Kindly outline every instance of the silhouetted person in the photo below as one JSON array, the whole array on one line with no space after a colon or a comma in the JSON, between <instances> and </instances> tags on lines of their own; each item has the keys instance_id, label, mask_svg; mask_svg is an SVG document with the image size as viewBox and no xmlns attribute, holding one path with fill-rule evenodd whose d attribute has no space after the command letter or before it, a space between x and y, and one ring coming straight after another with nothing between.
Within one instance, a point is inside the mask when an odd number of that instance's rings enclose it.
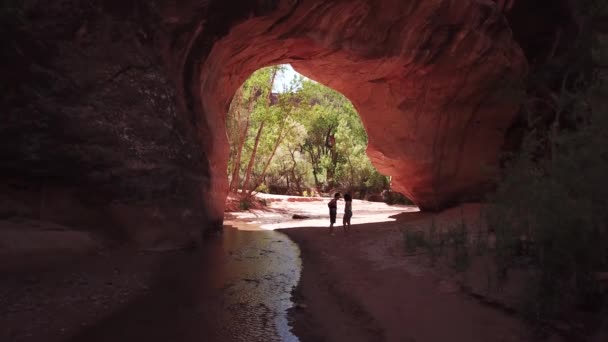
<instances>
[{"instance_id":1,"label":"silhouetted person","mask_svg":"<svg viewBox=\"0 0 608 342\"><path fill-rule=\"evenodd\" d=\"M329 229L331 235L334 235L333 231L333 227L336 221L337 211L337 202L340 197L340 193L335 193L334 198L330 200L328 204L330 216L330 225Z\"/></svg>"},{"instance_id":2,"label":"silhouetted person","mask_svg":"<svg viewBox=\"0 0 608 342\"><path fill-rule=\"evenodd\" d=\"M344 197L345 203L343 221L343 228L345 233L350 231L351 222L352 214L352 198L350 194L345 194Z\"/></svg>"}]
</instances>

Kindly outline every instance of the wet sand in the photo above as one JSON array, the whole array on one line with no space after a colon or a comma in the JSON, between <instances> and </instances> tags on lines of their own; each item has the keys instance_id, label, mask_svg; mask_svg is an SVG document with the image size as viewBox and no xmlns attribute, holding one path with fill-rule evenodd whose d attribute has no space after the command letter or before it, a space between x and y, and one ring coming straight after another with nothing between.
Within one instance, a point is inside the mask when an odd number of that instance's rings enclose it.
<instances>
[{"instance_id":1,"label":"wet sand","mask_svg":"<svg viewBox=\"0 0 608 342\"><path fill-rule=\"evenodd\" d=\"M292 310L295 333L303 341L317 341L320 337L325 341L412 341L427 342L450 341L456 342L519 341L530 341L526 328L518 319L500 311L483 305L461 293L457 285L434 276L415 264L408 264L407 260L400 260L390 255L390 243L386 243L386 236L395 235L396 226L393 222L354 226L354 232L349 236L338 235L333 238L317 228L300 228L285 230L286 234L301 247L303 262L303 271L300 284L294 297L297 302L305 304L306 310Z\"/></svg>"},{"instance_id":2,"label":"wet sand","mask_svg":"<svg viewBox=\"0 0 608 342\"><path fill-rule=\"evenodd\" d=\"M339 224L336 236L330 236L325 226L289 228L281 230L300 246L303 262L303 273L293 299L300 305L291 311L291 317L296 335L303 341L409 341L428 342L449 341L453 342L524 341L536 340L529 334L529 329L518 317L481 303L462 292L457 282L438 274L433 269L425 267L404 255L401 229L406 224L428 224L432 215L397 206L392 209L401 209L402 213L382 218L383 213L390 213L390 206L383 211L376 208L379 204L360 201L353 204L354 214L351 234L344 234ZM446 221L457 220L461 210L456 209L440 215L436 219ZM307 206L312 204L300 202L300 210ZM359 220L369 223L357 224ZM374 217L380 222L373 222Z\"/></svg>"},{"instance_id":3,"label":"wet sand","mask_svg":"<svg viewBox=\"0 0 608 342\"><path fill-rule=\"evenodd\" d=\"M181 250L153 252L127 250L102 250L87 256L76 254L48 265L44 259L37 258L38 266L31 262L24 266L14 261L9 269L0 267L0 341L14 342L111 341L183 342L218 341L298 341L289 328L287 309L292 306L291 294L299 279L301 266L298 247L282 233L271 231L242 231L226 225L223 234L211 237L198 250Z\"/></svg>"},{"instance_id":4,"label":"wet sand","mask_svg":"<svg viewBox=\"0 0 608 342\"><path fill-rule=\"evenodd\" d=\"M298 249L284 234L270 231L243 232L227 226L223 234L207 241L200 251L189 253L177 253L165 259L162 269L149 293L139 298L95 325L81 332L69 340L74 342L113 341L138 341L159 342L176 341L193 342L208 341L212 342L235 341L298 341L289 328L286 311L291 305L291 292L297 283L300 275L300 265Z\"/></svg>"},{"instance_id":5,"label":"wet sand","mask_svg":"<svg viewBox=\"0 0 608 342\"><path fill-rule=\"evenodd\" d=\"M31 268L3 273L0 285L0 340L25 342L48 341L378 341L458 342L531 341L526 327L518 318L474 300L461 291L456 282L404 256L401 230L405 224L428 224L432 215L418 212L417 207L389 205L355 200L352 232L344 235L339 224L333 237L328 234L327 200L263 195L271 203L269 209L227 214L225 233L208 240L200 250L153 252L107 251L70 261L60 261L43 269ZM458 210L439 214L439 219L449 222L457 219ZM293 219L294 213L308 219ZM343 202L339 202L339 223Z\"/></svg>"},{"instance_id":6,"label":"wet sand","mask_svg":"<svg viewBox=\"0 0 608 342\"><path fill-rule=\"evenodd\" d=\"M417 208L408 206L391 206L381 203L354 200L353 207L354 212L352 232L344 235L341 225L343 201L338 203L339 211L335 237L328 234L327 199L317 199L264 195L270 202L270 210L233 213L229 216L240 225L240 229L278 229L297 243L301 250L303 269L300 282L292 297L297 306L290 310L290 317L295 334L302 341L357 341L480 342L499 341L508 342L537 340L520 318L498 308L486 305L463 292L457 280L451 275L425 265L415 258L406 256L403 246L402 228L406 225L428 226L432 219L443 225L458 223L462 215L479 217L479 207L471 205L453 209L437 215L418 212ZM308 217L302 220L293 219L292 214Z\"/></svg>"}]
</instances>

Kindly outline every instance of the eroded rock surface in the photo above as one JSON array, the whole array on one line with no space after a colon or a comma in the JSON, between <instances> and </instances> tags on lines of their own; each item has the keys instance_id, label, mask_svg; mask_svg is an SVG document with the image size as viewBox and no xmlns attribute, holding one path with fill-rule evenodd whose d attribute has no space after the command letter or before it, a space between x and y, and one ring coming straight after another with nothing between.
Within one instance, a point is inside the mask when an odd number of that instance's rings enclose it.
<instances>
[{"instance_id":1,"label":"eroded rock surface","mask_svg":"<svg viewBox=\"0 0 608 342\"><path fill-rule=\"evenodd\" d=\"M477 198L487 191L488 180L496 167L504 133L511 124L518 109L517 95L521 93L527 65L523 53L515 41L501 9L493 3L470 1L451 2L372 1L327 2L310 1L290 6L285 5L269 15L246 20L233 28L228 34L217 42L201 67L202 114L213 124L220 123L212 132L220 131L226 106L237 86L252 72L261 66L289 62L301 73L341 92L351 100L359 112L369 137L368 154L379 172L392 176L395 190L402 192L424 209L440 209L455 201ZM216 149L210 155L213 166L218 165L218 170L212 174L224 175L226 151ZM226 140L223 133L215 138L214 146L224 146Z\"/></svg>"},{"instance_id":2,"label":"eroded rock surface","mask_svg":"<svg viewBox=\"0 0 608 342\"><path fill-rule=\"evenodd\" d=\"M175 105L175 86L158 52L154 47L153 15L142 8L88 4L84 1L57 1L52 3L39 3L26 9L24 14L11 14L14 24L2 21L2 116L0 120L0 166L2 201L0 216L22 216L61 223L80 229L98 229L119 238L124 238L143 244L154 244L176 239L183 241L191 239L181 234L201 227L203 203L200 188L205 176L197 129Z\"/></svg>"},{"instance_id":3,"label":"eroded rock surface","mask_svg":"<svg viewBox=\"0 0 608 342\"><path fill-rule=\"evenodd\" d=\"M221 225L226 189L227 141L225 131L225 114L234 91L255 69L272 64L291 63L298 71L345 94L359 111L369 136L368 154L380 172L393 176L394 187L425 209L437 210L455 202L479 197L487 190L506 131L515 118L528 63L520 44L512 34L510 10L516 1L328 0L234 1L106 1L62 0L47 2L27 2L23 10L2 9L2 116L0 120L0 175L4 182L2 216L20 215L85 228L94 228L146 244L189 241L201 231Z\"/></svg>"}]
</instances>

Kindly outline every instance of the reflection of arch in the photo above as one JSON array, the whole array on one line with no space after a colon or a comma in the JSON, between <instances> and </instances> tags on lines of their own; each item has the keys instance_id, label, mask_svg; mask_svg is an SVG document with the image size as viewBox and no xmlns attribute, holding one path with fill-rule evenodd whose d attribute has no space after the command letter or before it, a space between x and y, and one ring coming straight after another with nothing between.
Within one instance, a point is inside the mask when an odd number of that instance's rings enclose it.
<instances>
[{"instance_id":1,"label":"reflection of arch","mask_svg":"<svg viewBox=\"0 0 608 342\"><path fill-rule=\"evenodd\" d=\"M423 208L436 208L465 195L475 194L488 177L482 166L495 164L504 131L514 116L516 104L508 98L498 96L502 87L518 84L525 68L524 56L512 39L508 26L495 5L468 0L461 1L453 8L448 1L430 3L421 1L371 0L324 2L303 0L290 7L284 4L265 15L250 17L248 12L239 24L231 28L207 50L199 47L206 38L204 30L194 43L189 58L184 70L194 70L196 77L186 91L196 100L195 111L202 116L201 133L210 163L211 179L210 188L205 190L213 213L221 217L226 187L227 142L225 132L225 114L235 90L254 71L261 67L289 62L300 73L337 90L349 98L360 114L369 138L368 154L378 171L393 176L394 188L404 193Z\"/></svg>"}]
</instances>

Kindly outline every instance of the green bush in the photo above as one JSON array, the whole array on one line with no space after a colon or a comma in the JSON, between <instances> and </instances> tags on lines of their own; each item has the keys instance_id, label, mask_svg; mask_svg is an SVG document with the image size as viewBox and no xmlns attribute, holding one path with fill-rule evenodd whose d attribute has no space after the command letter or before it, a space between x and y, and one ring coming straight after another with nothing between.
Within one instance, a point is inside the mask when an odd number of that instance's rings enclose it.
<instances>
[{"instance_id":1,"label":"green bush","mask_svg":"<svg viewBox=\"0 0 608 342\"><path fill-rule=\"evenodd\" d=\"M487 221L496 234L496 259L500 275L504 278L519 258L527 258L539 274L530 279L526 309L531 317L542 319L553 319L573 307L597 309L603 304L596 273L608 271L608 181L608 112L602 107L593 114L588 123L583 124L575 130L564 130L549 138L531 134L525 143L522 152L512 162L487 211ZM551 144L550 154L539 157L537 151L547 143Z\"/></svg>"},{"instance_id":2,"label":"green bush","mask_svg":"<svg viewBox=\"0 0 608 342\"><path fill-rule=\"evenodd\" d=\"M25 9L23 0L0 0L0 28L5 27L10 27L16 25L22 24L25 16Z\"/></svg>"},{"instance_id":3,"label":"green bush","mask_svg":"<svg viewBox=\"0 0 608 342\"><path fill-rule=\"evenodd\" d=\"M468 232L468 228L463 224L442 231L438 228L434 219L433 219L427 233L407 227L402 230L405 255L413 255L419 252L422 248L429 258L431 266L435 266L438 258L448 251L449 260L447 260L452 268L458 272L462 272L467 270L470 264L470 258Z\"/></svg>"},{"instance_id":4,"label":"green bush","mask_svg":"<svg viewBox=\"0 0 608 342\"><path fill-rule=\"evenodd\" d=\"M421 231L412 230L405 227L402 231L404 243L404 249L406 254L411 255L415 254L418 248L424 247L428 244L425 239L424 233Z\"/></svg>"},{"instance_id":5,"label":"green bush","mask_svg":"<svg viewBox=\"0 0 608 342\"><path fill-rule=\"evenodd\" d=\"M406 197L400 193L392 191L387 191L383 194L383 198L386 203L390 205L394 204L405 205L413 205L413 203Z\"/></svg>"},{"instance_id":6,"label":"green bush","mask_svg":"<svg viewBox=\"0 0 608 342\"><path fill-rule=\"evenodd\" d=\"M250 199L245 198L245 199L240 200L239 205L241 210L248 210L251 208L252 204L250 200Z\"/></svg>"},{"instance_id":7,"label":"green bush","mask_svg":"<svg viewBox=\"0 0 608 342\"><path fill-rule=\"evenodd\" d=\"M456 270L460 272L465 271L468 267L470 263L469 254L468 230L467 226L463 224L460 224L448 230L446 234L445 239L446 243L452 248L452 267Z\"/></svg>"},{"instance_id":8,"label":"green bush","mask_svg":"<svg viewBox=\"0 0 608 342\"><path fill-rule=\"evenodd\" d=\"M266 184L262 183L255 189L256 192L263 193L269 193L269 189Z\"/></svg>"}]
</instances>

